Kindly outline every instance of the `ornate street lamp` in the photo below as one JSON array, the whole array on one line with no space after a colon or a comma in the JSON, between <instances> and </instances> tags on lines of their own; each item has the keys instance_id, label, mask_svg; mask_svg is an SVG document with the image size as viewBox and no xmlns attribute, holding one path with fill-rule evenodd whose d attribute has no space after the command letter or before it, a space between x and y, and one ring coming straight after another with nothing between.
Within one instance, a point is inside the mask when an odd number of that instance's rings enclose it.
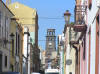
<instances>
[{"instance_id":1,"label":"ornate street lamp","mask_svg":"<svg viewBox=\"0 0 100 74\"><path fill-rule=\"evenodd\" d=\"M12 32L10 35L11 39L14 39L14 35L15 36Z\"/></svg>"},{"instance_id":2,"label":"ornate street lamp","mask_svg":"<svg viewBox=\"0 0 100 74\"><path fill-rule=\"evenodd\" d=\"M68 9L67 11L66 9L66 13L65 11L64 16L66 24L69 24L71 14Z\"/></svg>"},{"instance_id":3,"label":"ornate street lamp","mask_svg":"<svg viewBox=\"0 0 100 74\"><path fill-rule=\"evenodd\" d=\"M11 40L12 44L12 56L14 56L14 36L16 36L12 33L11 32L10 37L12 41Z\"/></svg>"},{"instance_id":4,"label":"ornate street lamp","mask_svg":"<svg viewBox=\"0 0 100 74\"><path fill-rule=\"evenodd\" d=\"M14 34L12 32L10 35L11 41L14 37ZM5 44L9 43L9 41L5 39L2 41L4 41L4 45Z\"/></svg>"}]
</instances>

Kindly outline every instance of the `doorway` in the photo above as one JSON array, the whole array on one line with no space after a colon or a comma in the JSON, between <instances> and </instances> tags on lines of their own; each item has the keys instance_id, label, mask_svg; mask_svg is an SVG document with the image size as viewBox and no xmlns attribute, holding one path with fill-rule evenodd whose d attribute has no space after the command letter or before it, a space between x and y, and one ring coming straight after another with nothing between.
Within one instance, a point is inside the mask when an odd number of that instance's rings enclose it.
<instances>
[{"instance_id":1,"label":"doorway","mask_svg":"<svg viewBox=\"0 0 100 74\"><path fill-rule=\"evenodd\" d=\"M2 72L2 54L0 54L0 72Z\"/></svg>"}]
</instances>

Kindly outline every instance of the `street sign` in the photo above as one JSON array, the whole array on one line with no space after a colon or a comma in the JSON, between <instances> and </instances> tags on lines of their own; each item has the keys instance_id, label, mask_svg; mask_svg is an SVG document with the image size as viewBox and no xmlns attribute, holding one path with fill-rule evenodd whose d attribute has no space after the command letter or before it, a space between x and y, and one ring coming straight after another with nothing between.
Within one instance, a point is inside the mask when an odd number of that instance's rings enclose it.
<instances>
[{"instance_id":1,"label":"street sign","mask_svg":"<svg viewBox=\"0 0 100 74\"><path fill-rule=\"evenodd\" d=\"M72 60L70 59L69 58L66 62L67 65L71 65L72 64Z\"/></svg>"}]
</instances>

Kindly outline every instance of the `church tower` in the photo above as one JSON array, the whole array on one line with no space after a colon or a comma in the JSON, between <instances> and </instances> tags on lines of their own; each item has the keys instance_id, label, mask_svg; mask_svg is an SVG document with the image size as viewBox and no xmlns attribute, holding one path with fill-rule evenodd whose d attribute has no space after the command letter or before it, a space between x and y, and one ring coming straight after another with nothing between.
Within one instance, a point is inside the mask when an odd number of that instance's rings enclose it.
<instances>
[{"instance_id":1,"label":"church tower","mask_svg":"<svg viewBox=\"0 0 100 74\"><path fill-rule=\"evenodd\" d=\"M45 62L46 64L46 68L50 67L52 62L53 57L52 59L53 55L51 54L56 51L56 42L55 29L47 29L46 42L46 52L45 56L46 56Z\"/></svg>"}]
</instances>

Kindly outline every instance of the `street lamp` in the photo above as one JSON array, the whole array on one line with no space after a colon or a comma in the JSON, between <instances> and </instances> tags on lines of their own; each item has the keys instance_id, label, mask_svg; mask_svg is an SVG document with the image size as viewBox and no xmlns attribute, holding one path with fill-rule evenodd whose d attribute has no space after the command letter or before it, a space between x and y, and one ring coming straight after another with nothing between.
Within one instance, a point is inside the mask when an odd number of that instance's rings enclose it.
<instances>
[{"instance_id":1,"label":"street lamp","mask_svg":"<svg viewBox=\"0 0 100 74\"><path fill-rule=\"evenodd\" d=\"M15 36L12 32L10 35L11 39L14 39L14 35Z\"/></svg>"},{"instance_id":2,"label":"street lamp","mask_svg":"<svg viewBox=\"0 0 100 74\"><path fill-rule=\"evenodd\" d=\"M10 37L12 41L12 56L14 56L14 36L16 36L12 33L11 32Z\"/></svg>"},{"instance_id":3,"label":"street lamp","mask_svg":"<svg viewBox=\"0 0 100 74\"><path fill-rule=\"evenodd\" d=\"M64 16L66 24L69 24L71 14L68 9L67 11L66 9L66 13L65 11Z\"/></svg>"},{"instance_id":4,"label":"street lamp","mask_svg":"<svg viewBox=\"0 0 100 74\"><path fill-rule=\"evenodd\" d=\"M12 57L14 57L14 36L15 36L12 32L10 35L12 47ZM12 68L14 68L12 63L11 66L12 72L14 69Z\"/></svg>"}]
</instances>

